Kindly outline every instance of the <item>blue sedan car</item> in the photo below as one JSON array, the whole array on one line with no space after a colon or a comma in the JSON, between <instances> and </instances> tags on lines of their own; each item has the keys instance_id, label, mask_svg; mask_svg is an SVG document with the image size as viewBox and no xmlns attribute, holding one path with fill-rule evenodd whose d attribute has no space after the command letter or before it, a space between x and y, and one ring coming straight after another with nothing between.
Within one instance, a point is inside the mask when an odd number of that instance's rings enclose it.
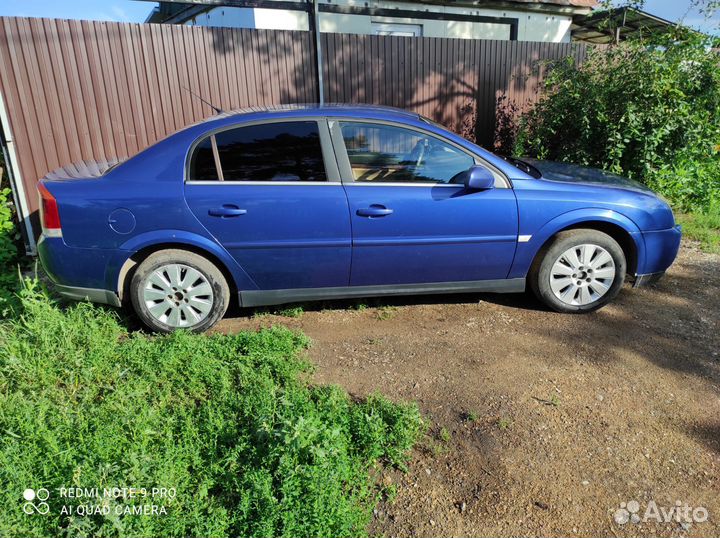
<instances>
[{"instance_id":1,"label":"blue sedan car","mask_svg":"<svg viewBox=\"0 0 720 538\"><path fill-rule=\"evenodd\" d=\"M682 236L668 204L640 184L597 171L554 163L502 159L416 114L395 109L360 106L293 106L218 115L174 134L133 157L110 166L91 162L54 172L39 182L43 231L39 246L41 262L63 296L119 306L128 302L148 328L165 332L180 328L203 331L217 323L235 297L243 307L322 299L459 292L523 292L528 286L550 309L576 314L596 310L616 296L628 275L637 285L656 279L674 262Z\"/></svg>"}]
</instances>

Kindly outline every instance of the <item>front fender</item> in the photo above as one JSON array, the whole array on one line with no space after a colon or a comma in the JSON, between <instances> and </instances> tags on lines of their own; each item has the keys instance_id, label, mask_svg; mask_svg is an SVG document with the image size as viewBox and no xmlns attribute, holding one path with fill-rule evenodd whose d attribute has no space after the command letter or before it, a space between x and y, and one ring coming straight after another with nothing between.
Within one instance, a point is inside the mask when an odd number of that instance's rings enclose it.
<instances>
[{"instance_id":1,"label":"front fender","mask_svg":"<svg viewBox=\"0 0 720 538\"><path fill-rule=\"evenodd\" d=\"M519 236L524 237L531 236L527 242L518 242L516 253L508 278L521 278L526 276L536 255L549 239L562 230L587 222L603 222L618 226L627 232L632 239L636 247L638 266L641 267L645 265L645 243L639 228L633 221L624 215L612 210L600 208L584 208L567 212L557 216L544 224L538 229L534 231L521 229Z\"/></svg>"},{"instance_id":2,"label":"front fender","mask_svg":"<svg viewBox=\"0 0 720 538\"><path fill-rule=\"evenodd\" d=\"M123 266L132 256L143 249L157 245L176 245L179 249L184 245L210 253L218 259L232 275L237 290L253 290L258 289L256 284L228 252L214 241L195 233L181 230L156 230L149 232L143 233L133 237L120 246L116 254L107 265L106 277L107 289L119 290L120 285L119 280Z\"/></svg>"}]
</instances>

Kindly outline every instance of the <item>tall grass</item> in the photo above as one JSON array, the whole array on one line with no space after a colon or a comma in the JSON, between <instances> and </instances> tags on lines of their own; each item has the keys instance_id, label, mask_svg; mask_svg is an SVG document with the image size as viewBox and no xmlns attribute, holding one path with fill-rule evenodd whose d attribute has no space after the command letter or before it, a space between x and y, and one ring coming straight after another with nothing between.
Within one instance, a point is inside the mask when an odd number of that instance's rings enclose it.
<instances>
[{"instance_id":1,"label":"tall grass","mask_svg":"<svg viewBox=\"0 0 720 538\"><path fill-rule=\"evenodd\" d=\"M194 335L182 332L156 337L127 333L113 313L84 303L62 310L32 287L22 292L22 315L0 324L0 536L144 536L363 536L380 492L369 476L377 464L402 465L424 426L414 405L394 404L377 395L357 404L338 388L311 386L305 379L310 366L302 357L309 340L282 327L230 335ZM61 487L97 487L176 488L176 498L63 498L58 494ZM50 491L48 515L23 513L23 490L43 487ZM166 515L118 515L124 506L163 505ZM87 504L107 506L111 513L81 517L61 512Z\"/></svg>"},{"instance_id":2,"label":"tall grass","mask_svg":"<svg viewBox=\"0 0 720 538\"><path fill-rule=\"evenodd\" d=\"M701 247L705 250L712 253L720 253L720 202L716 202L706 212L702 212L683 214L678 214L678 221L683 225L683 235L687 238L699 242Z\"/></svg>"}]
</instances>

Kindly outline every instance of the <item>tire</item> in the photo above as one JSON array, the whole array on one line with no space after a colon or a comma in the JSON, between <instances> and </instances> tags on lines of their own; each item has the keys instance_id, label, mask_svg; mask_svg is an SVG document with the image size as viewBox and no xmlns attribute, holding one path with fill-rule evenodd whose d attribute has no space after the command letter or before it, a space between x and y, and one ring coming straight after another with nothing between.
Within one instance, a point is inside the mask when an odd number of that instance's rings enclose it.
<instances>
[{"instance_id":1,"label":"tire","mask_svg":"<svg viewBox=\"0 0 720 538\"><path fill-rule=\"evenodd\" d=\"M137 268L130 282L130 297L135 312L142 322L153 331L167 333L179 329L185 329L194 332L203 332L215 325L224 315L229 305L230 293L228 284L223 274L216 265L200 255L184 250L170 249L156 252L147 257Z\"/></svg>"},{"instance_id":2,"label":"tire","mask_svg":"<svg viewBox=\"0 0 720 538\"><path fill-rule=\"evenodd\" d=\"M552 243L537 256L529 275L530 286L538 299L554 310L563 313L585 313L597 310L615 298L624 284L627 264L623 250L611 236L596 230L586 229L576 229L558 233Z\"/></svg>"}]
</instances>

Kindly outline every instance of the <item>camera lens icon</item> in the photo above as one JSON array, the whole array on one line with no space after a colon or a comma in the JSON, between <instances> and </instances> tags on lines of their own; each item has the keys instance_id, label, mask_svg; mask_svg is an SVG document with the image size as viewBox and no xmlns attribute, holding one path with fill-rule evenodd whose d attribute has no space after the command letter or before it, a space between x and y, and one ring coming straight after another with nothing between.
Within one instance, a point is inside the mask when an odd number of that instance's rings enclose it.
<instances>
[{"instance_id":1,"label":"camera lens icon","mask_svg":"<svg viewBox=\"0 0 720 538\"><path fill-rule=\"evenodd\" d=\"M37 513L43 515L49 513L49 504L46 502L50 495L49 491L45 488L40 488L36 490L28 488L23 491L23 497L26 502L23 505L23 510L28 516Z\"/></svg>"}]
</instances>

